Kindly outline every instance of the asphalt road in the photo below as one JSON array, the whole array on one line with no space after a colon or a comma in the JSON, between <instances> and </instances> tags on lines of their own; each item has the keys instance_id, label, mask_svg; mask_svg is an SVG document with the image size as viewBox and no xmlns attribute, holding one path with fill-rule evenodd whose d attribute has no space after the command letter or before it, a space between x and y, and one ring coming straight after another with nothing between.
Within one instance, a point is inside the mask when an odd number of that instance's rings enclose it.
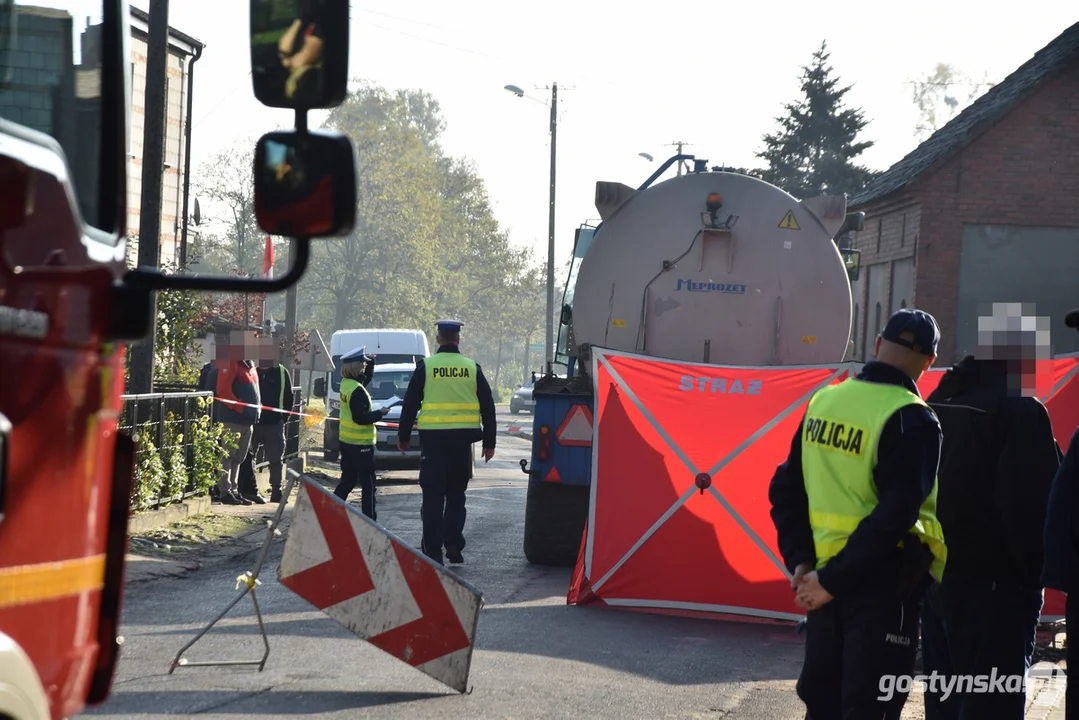
<instances>
[{"instance_id":1,"label":"asphalt road","mask_svg":"<svg viewBox=\"0 0 1079 720\"><path fill-rule=\"evenodd\" d=\"M111 700L83 715L116 718L192 717L323 718L735 718L758 719L802 718L805 712L793 689L801 663L802 639L786 626L704 620L601 608L569 607L565 602L571 569L533 567L523 557L522 538L526 479L517 462L528 455L528 442L502 435L495 460L486 465L480 460L469 492L466 563L455 570L484 593L486 603L479 621L468 694L460 695L352 635L282 586L275 578L284 538L274 541L258 593L270 637L271 653L262 673L251 667L180 667L170 676L167 667L179 649L235 597L236 576L254 566L253 554L227 566L203 569L185 578L156 580L131 589L126 598L122 632L126 640ZM191 661L258 659L263 653L251 604L246 599L186 654ZM420 544L419 496L414 474L395 472L379 490L379 520L403 540ZM531 421L529 414L499 418Z\"/></svg>"}]
</instances>

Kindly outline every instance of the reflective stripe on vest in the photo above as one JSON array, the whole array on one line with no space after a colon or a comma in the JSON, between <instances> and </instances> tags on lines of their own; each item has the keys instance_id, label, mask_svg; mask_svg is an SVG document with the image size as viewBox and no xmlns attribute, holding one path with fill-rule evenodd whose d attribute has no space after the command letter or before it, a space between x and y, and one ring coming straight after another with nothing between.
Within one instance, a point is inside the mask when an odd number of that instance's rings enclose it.
<instances>
[{"instance_id":1,"label":"reflective stripe on vest","mask_svg":"<svg viewBox=\"0 0 1079 720\"><path fill-rule=\"evenodd\" d=\"M477 391L477 369L474 361L458 353L442 352L424 359L425 367L424 395L417 423L418 428L422 430L478 429L482 426Z\"/></svg>"},{"instance_id":2,"label":"reflective stripe on vest","mask_svg":"<svg viewBox=\"0 0 1079 720\"><path fill-rule=\"evenodd\" d=\"M339 441L353 445L374 445L376 441L376 430L374 425L361 425L353 422L350 405L350 399L356 393L362 393L367 399L369 408L371 404L371 398L365 387L353 378L343 378L340 388Z\"/></svg>"},{"instance_id":3,"label":"reflective stripe on vest","mask_svg":"<svg viewBox=\"0 0 1079 720\"><path fill-rule=\"evenodd\" d=\"M801 441L802 465L818 569L845 547L849 537L861 522L877 506L877 495L873 477L880 434L890 416L901 407L918 404L928 407L922 399L901 386L850 379L822 389L811 398L806 414ZM937 581L941 581L946 561L945 536L936 515L937 481L920 509L918 519L910 531L932 550L933 558L930 571Z\"/></svg>"}]
</instances>

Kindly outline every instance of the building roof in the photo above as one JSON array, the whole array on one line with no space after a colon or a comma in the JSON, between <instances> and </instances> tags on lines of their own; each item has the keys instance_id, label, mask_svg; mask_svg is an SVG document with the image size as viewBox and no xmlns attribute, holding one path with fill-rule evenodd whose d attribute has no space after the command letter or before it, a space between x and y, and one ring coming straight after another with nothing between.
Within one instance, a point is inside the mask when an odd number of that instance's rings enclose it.
<instances>
[{"instance_id":1,"label":"building roof","mask_svg":"<svg viewBox=\"0 0 1079 720\"><path fill-rule=\"evenodd\" d=\"M910 153L879 176L849 202L850 208L889 196L903 188L937 164L954 156L1042 85L1062 72L1079 54L1079 23L1076 23L1039 51L1027 62L979 98Z\"/></svg>"},{"instance_id":2,"label":"building roof","mask_svg":"<svg viewBox=\"0 0 1079 720\"><path fill-rule=\"evenodd\" d=\"M168 30L170 38L189 46L193 51L196 49L200 51L205 48L205 44L201 41L176 29L170 25ZM132 16L148 26L149 26L149 13L132 5L130 11Z\"/></svg>"}]
</instances>

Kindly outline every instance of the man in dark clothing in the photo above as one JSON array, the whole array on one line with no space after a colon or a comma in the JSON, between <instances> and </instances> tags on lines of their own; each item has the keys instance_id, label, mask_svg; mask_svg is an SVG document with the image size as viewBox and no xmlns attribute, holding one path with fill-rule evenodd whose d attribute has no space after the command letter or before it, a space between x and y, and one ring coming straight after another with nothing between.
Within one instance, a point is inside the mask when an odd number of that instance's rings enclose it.
<instances>
[{"instance_id":1,"label":"man in dark clothing","mask_svg":"<svg viewBox=\"0 0 1079 720\"><path fill-rule=\"evenodd\" d=\"M285 414L274 410L292 411L293 405L293 389L291 375L285 367L273 360L261 359L258 371L259 385L263 406L258 423L254 426L251 449L241 471L241 494L253 502L264 505L265 499L258 492L253 468L255 456L260 445L265 449L265 458L269 465L271 495L270 502L279 503L282 498L282 482L284 469L285 435Z\"/></svg>"},{"instance_id":2,"label":"man in dark clothing","mask_svg":"<svg viewBox=\"0 0 1079 720\"><path fill-rule=\"evenodd\" d=\"M1053 480L1047 505L1044 533L1044 563L1041 580L1044 585L1066 594L1065 617L1065 629L1079 625L1079 428L1071 437L1067 452ZM1079 720L1079 677L1066 685L1066 720ZM1066 645L1066 661L1068 671L1079 667L1079 654L1068 630ZM1068 327L1079 328L1079 309L1067 313L1065 320Z\"/></svg>"},{"instance_id":3,"label":"man in dark clothing","mask_svg":"<svg viewBox=\"0 0 1079 720\"><path fill-rule=\"evenodd\" d=\"M422 552L441 565L445 546L446 558L452 563L462 563L465 540L463 533L466 516L465 492L472 475L472 445L481 440L485 462L493 458L496 441L495 406L490 387L479 365L459 352L461 321L444 320L437 323L438 350L434 356L418 362L403 400L399 428L399 448L403 453L409 448L412 429L418 413L421 444L420 483L422 494L421 516L423 527Z\"/></svg>"},{"instance_id":4,"label":"man in dark clothing","mask_svg":"<svg viewBox=\"0 0 1079 720\"><path fill-rule=\"evenodd\" d=\"M816 392L792 441L788 460L777 468L768 492L780 551L792 578L797 604L807 610L805 660L796 688L812 720L899 719L908 693L893 680L913 673L918 640L918 608L922 594L944 568L944 546L934 510L941 433L938 420L922 400L915 382L934 362L940 330L930 314L906 308L893 315L876 341L876 361L867 363L857 377Z\"/></svg>"},{"instance_id":5,"label":"man in dark clothing","mask_svg":"<svg viewBox=\"0 0 1079 720\"><path fill-rule=\"evenodd\" d=\"M1050 486L1060 461L1047 409L1036 398L1021 396L1023 353L1034 356L1036 336L1032 331L1026 341L983 343L981 360L969 355L946 373L928 401L940 419L943 433L938 502L939 516L950 551L944 581L927 592L922 614L923 670L946 678L973 676L1025 676L1031 662L1042 601L1043 532ZM1023 719L1026 705L1026 691L1012 683L991 693L963 692L961 687L944 688L927 685L925 694L926 720Z\"/></svg>"}]
</instances>

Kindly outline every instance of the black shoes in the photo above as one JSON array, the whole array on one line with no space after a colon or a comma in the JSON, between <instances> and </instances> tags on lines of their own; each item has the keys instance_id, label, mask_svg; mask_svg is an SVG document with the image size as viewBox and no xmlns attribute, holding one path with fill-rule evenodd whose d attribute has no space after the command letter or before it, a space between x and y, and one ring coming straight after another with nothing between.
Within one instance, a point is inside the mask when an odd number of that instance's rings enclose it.
<instances>
[{"instance_id":1,"label":"black shoes","mask_svg":"<svg viewBox=\"0 0 1079 720\"><path fill-rule=\"evenodd\" d=\"M446 559L452 564L463 564L463 559L462 550L454 546L446 546Z\"/></svg>"},{"instance_id":2,"label":"black shoes","mask_svg":"<svg viewBox=\"0 0 1079 720\"><path fill-rule=\"evenodd\" d=\"M272 489L271 494L270 503L282 503L282 493L280 489Z\"/></svg>"},{"instance_id":3,"label":"black shoes","mask_svg":"<svg viewBox=\"0 0 1079 720\"><path fill-rule=\"evenodd\" d=\"M251 494L245 494L241 495L242 498L251 501L251 503L262 505L267 503L267 499L256 492L257 493Z\"/></svg>"},{"instance_id":4,"label":"black shoes","mask_svg":"<svg viewBox=\"0 0 1079 720\"><path fill-rule=\"evenodd\" d=\"M232 492L219 492L219 503L226 505L243 505L248 506L252 505L252 501L249 500Z\"/></svg>"}]
</instances>

